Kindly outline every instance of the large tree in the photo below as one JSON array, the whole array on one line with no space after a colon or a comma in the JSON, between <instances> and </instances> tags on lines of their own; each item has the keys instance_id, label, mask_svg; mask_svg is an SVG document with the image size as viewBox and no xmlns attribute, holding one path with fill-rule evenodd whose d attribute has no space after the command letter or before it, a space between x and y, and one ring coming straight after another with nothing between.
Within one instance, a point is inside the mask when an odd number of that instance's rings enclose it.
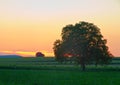
<instances>
[{"instance_id":1,"label":"large tree","mask_svg":"<svg viewBox=\"0 0 120 85\"><path fill-rule=\"evenodd\" d=\"M55 41L53 49L54 49L54 53L56 57L57 60L62 61L67 57L71 56L69 57L74 57L74 59L77 63L81 65L83 71L84 69L85 71L85 65L92 62L93 63L96 65L99 64L105 64L109 63L109 62L113 56L108 50L108 47L106 46L107 40L103 38L102 34L101 33L99 28L95 25L91 23L85 22L80 22L73 25L69 25L65 26L62 30L61 37L62 35L62 40L57 40Z\"/></svg>"}]
</instances>

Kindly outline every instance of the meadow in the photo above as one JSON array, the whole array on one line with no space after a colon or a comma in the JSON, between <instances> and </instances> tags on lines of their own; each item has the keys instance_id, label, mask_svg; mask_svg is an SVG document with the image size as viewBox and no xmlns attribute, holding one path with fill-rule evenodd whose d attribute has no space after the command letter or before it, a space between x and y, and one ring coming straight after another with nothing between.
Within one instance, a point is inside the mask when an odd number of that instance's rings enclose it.
<instances>
[{"instance_id":1,"label":"meadow","mask_svg":"<svg viewBox=\"0 0 120 85\"><path fill-rule=\"evenodd\" d=\"M0 85L120 85L120 59L118 58L114 58L109 66L100 66L96 67L93 65L87 65L87 68L85 72L81 71L81 70L80 66L78 66L74 65L69 62L65 63L60 63L56 62L54 58L0 58Z\"/></svg>"}]
</instances>

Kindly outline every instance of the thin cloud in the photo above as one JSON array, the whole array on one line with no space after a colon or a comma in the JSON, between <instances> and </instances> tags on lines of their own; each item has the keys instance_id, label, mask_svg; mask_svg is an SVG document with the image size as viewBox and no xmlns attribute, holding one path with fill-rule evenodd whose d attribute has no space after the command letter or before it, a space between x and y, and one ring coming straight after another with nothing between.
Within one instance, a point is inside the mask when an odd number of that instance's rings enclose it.
<instances>
[{"instance_id":1,"label":"thin cloud","mask_svg":"<svg viewBox=\"0 0 120 85\"><path fill-rule=\"evenodd\" d=\"M0 51L0 55L19 55L25 57L29 57L32 56L30 57L35 57L36 52L26 51ZM49 57L50 55L50 57L55 55L51 52L45 51L46 50L42 51L39 52L43 52L41 53L45 54L46 57Z\"/></svg>"}]
</instances>

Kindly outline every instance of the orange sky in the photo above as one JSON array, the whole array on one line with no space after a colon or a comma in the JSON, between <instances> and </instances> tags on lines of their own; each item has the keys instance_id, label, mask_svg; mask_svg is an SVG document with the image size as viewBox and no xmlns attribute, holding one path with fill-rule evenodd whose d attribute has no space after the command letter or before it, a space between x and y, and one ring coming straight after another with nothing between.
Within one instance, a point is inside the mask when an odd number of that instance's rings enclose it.
<instances>
[{"instance_id":1,"label":"orange sky","mask_svg":"<svg viewBox=\"0 0 120 85\"><path fill-rule=\"evenodd\" d=\"M26 56L32 56L38 51L42 51L48 56L53 56L53 49L52 51L53 44L56 39L60 39L60 34L63 27L68 24L74 24L80 21L85 21L93 23L99 27L100 28L103 35L108 41L108 45L110 50L113 55L118 56L120 56L120 45L119 47L120 39L120 11L120 1L118 0L0 0L0 53L14 54L18 54Z\"/></svg>"}]
</instances>

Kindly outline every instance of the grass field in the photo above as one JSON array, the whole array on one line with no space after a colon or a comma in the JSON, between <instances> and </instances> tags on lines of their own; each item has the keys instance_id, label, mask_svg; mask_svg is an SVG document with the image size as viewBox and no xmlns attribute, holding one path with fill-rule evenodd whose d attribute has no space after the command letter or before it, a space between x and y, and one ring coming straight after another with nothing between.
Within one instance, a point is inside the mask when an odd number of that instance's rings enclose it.
<instances>
[{"instance_id":1,"label":"grass field","mask_svg":"<svg viewBox=\"0 0 120 85\"><path fill-rule=\"evenodd\" d=\"M120 85L120 73L118 72L87 72L71 71L63 71L47 70L0 70L0 85Z\"/></svg>"},{"instance_id":2,"label":"grass field","mask_svg":"<svg viewBox=\"0 0 120 85\"><path fill-rule=\"evenodd\" d=\"M62 64L55 61L54 58L10 58L4 59L6 58L0 58L0 85L120 85L120 70L119 59L113 59L112 64L108 66L99 66L96 68L95 66L91 65L87 66L87 70L84 72L82 72L80 66L76 66L69 63L69 62L65 64L65 63Z\"/></svg>"}]
</instances>

